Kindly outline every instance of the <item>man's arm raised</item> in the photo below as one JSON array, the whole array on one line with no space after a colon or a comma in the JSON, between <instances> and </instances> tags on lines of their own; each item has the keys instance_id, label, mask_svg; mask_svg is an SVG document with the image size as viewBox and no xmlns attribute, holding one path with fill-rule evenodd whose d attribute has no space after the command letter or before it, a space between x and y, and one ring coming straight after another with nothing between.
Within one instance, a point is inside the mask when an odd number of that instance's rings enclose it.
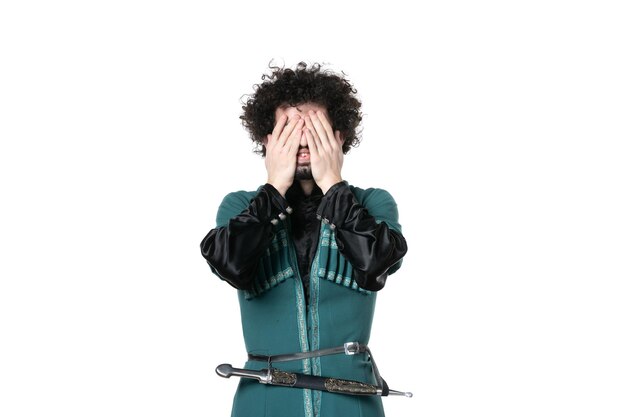
<instances>
[{"instance_id":1,"label":"man's arm raised","mask_svg":"<svg viewBox=\"0 0 626 417\"><path fill-rule=\"evenodd\" d=\"M251 289L261 256L269 245L273 237L272 222L287 211L288 204L284 197L286 191L293 181L296 165L296 156L304 122L295 117L286 124L286 117L281 117L266 142L266 168L268 172L268 181L250 202L243 200L238 193L231 193L225 197L218 210L217 227L209 232L200 244L202 254L209 264L213 272L237 289Z\"/></svg>"}]
</instances>

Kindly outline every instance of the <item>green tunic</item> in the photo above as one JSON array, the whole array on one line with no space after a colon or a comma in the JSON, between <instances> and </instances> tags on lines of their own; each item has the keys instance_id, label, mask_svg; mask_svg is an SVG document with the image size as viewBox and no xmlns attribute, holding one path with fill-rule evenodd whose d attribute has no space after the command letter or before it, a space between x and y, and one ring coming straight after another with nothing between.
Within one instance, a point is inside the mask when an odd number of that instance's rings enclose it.
<instances>
[{"instance_id":1,"label":"green tunic","mask_svg":"<svg viewBox=\"0 0 626 417\"><path fill-rule=\"evenodd\" d=\"M352 267L338 250L334 231L329 224L322 222L317 251L311 266L309 304L307 309L302 281L299 275L295 250L290 237L290 222L288 217L275 225L273 240L260 261L254 287L251 291L238 290L242 326L247 352L252 354L267 355L307 351L339 346L352 341L367 344L369 340L377 293L359 288L352 276ZM381 396L356 396L323 392L315 390L269 386L247 379L241 379L233 402L232 417L384 417ZM356 380L376 385L370 361L366 353L352 355L333 355L275 364L278 369L321 376ZM379 223L384 221L390 229L401 232L395 201L387 191L373 188L365 189L349 186L355 197ZM220 206L217 217L217 227L227 226L229 219L236 216L246 209L256 192L239 191L227 195ZM258 370L268 367L265 362L247 361L244 368ZM402 265L400 260L389 271L390 275Z\"/></svg>"}]
</instances>

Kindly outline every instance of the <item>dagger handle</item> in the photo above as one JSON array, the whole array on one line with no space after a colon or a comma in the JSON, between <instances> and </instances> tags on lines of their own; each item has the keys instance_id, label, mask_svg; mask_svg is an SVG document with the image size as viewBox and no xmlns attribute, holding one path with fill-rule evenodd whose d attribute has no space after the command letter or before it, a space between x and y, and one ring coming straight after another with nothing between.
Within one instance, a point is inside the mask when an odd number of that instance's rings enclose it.
<instances>
[{"instance_id":1,"label":"dagger handle","mask_svg":"<svg viewBox=\"0 0 626 417\"><path fill-rule=\"evenodd\" d=\"M256 379L258 381L262 383L268 383L270 378L267 370L260 371L246 370L247 369L234 368L229 364L220 364L216 369L216 373L220 376L225 378L229 378L234 375L240 377Z\"/></svg>"}]
</instances>

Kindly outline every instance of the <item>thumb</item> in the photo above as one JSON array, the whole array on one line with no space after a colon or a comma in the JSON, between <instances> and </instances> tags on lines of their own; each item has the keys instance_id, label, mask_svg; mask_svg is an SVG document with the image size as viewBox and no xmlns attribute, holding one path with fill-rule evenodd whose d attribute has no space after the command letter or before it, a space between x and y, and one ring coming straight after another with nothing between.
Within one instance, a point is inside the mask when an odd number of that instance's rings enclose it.
<instances>
[{"instance_id":1,"label":"thumb","mask_svg":"<svg viewBox=\"0 0 626 417\"><path fill-rule=\"evenodd\" d=\"M340 145L343 145L344 141L344 140L343 136L339 130L336 130L335 133L335 138Z\"/></svg>"}]
</instances>

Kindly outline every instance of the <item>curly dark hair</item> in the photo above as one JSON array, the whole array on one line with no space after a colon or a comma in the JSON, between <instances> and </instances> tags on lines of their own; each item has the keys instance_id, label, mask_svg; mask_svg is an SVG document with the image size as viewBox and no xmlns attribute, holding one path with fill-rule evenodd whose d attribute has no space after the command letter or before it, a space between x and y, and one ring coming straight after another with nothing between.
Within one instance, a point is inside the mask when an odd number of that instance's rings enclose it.
<instances>
[{"instance_id":1,"label":"curly dark hair","mask_svg":"<svg viewBox=\"0 0 626 417\"><path fill-rule=\"evenodd\" d=\"M295 69L273 66L270 60L269 68L273 71L262 76L263 83L253 85L255 93L248 95L247 101L242 101L243 112L240 118L244 127L248 130L251 139L257 146L255 153L265 156L265 147L262 142L265 137L273 131L275 120L275 110L282 105L296 106L307 102L324 106L327 110L334 130L338 130L342 133L344 140L342 150L344 154L360 143L360 132L356 130L362 119L361 102L356 96L357 91L345 77L345 73L341 76L328 70L322 70L320 63L314 63L309 68L305 62L298 63Z\"/></svg>"}]
</instances>

